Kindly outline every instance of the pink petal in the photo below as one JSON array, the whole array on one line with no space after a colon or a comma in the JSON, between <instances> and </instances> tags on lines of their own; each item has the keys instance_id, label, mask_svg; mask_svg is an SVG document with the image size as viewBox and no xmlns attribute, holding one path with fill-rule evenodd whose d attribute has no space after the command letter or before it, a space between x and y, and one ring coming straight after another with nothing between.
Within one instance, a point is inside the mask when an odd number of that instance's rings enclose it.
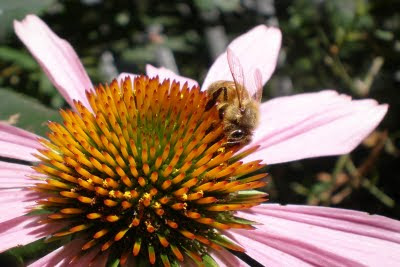
<instances>
[{"instance_id":1,"label":"pink petal","mask_svg":"<svg viewBox=\"0 0 400 267\"><path fill-rule=\"evenodd\" d=\"M367 213L358 211L335 208L329 208L317 206L288 205L284 206L277 204L267 204L268 208L264 208L264 205L259 207L254 208L255 212L259 212L265 214L269 214L269 211L282 217L285 212L292 214L296 213L302 215L306 218L308 215L312 215L352 222L360 224L369 225L372 227L376 227L380 229L385 229L389 231L393 231L397 233L396 237L400 237L400 222L380 215L371 215ZM351 227L347 227L348 230L355 231L360 234L361 233L365 235L369 233L366 232L360 232L359 229L348 229ZM320 220L313 223L319 223L324 226L330 226L322 221L324 220ZM344 230L343 225L335 225L336 229ZM391 234L387 236L389 241L390 240L395 237ZM393 240L400 243L400 238ZM379 238L384 238L384 236L380 235ZM375 236L371 231L371 235ZM378 233L381 234L381 231Z\"/></svg>"},{"instance_id":2,"label":"pink petal","mask_svg":"<svg viewBox=\"0 0 400 267\"><path fill-rule=\"evenodd\" d=\"M298 267L309 266L314 266L290 254L285 253L281 250L275 248L271 246L267 246L259 241L252 238L252 235L258 234L260 233L255 231L251 231L245 235L241 232L237 233L233 232L229 232L228 235L231 238L238 241L238 243L243 244L246 249L245 253L260 263L264 263L269 267L294 266Z\"/></svg>"},{"instance_id":3,"label":"pink petal","mask_svg":"<svg viewBox=\"0 0 400 267\"><path fill-rule=\"evenodd\" d=\"M187 82L188 83L188 87L191 88L194 86L198 86L198 84L195 80L181 76L180 76L176 74L170 70L163 67L159 68L157 68L149 64L146 65L146 70L147 76L151 77L151 78L156 76L158 75L160 82L161 82L166 79L170 79L170 81L174 80L178 82L180 82L181 86L185 83Z\"/></svg>"},{"instance_id":4,"label":"pink petal","mask_svg":"<svg viewBox=\"0 0 400 267\"><path fill-rule=\"evenodd\" d=\"M45 256L41 258L29 265L27 266L32 267L49 267L68 266L68 259L70 259L77 255L76 254L80 252L82 244L85 244L80 240L78 241L74 240L66 245L59 248L53 251Z\"/></svg>"},{"instance_id":5,"label":"pink petal","mask_svg":"<svg viewBox=\"0 0 400 267\"><path fill-rule=\"evenodd\" d=\"M37 159L33 156L32 155L36 150L31 148L16 144L0 140L0 145L1 149L0 152L0 156L11 158L24 160L29 161L37 161Z\"/></svg>"},{"instance_id":6,"label":"pink petal","mask_svg":"<svg viewBox=\"0 0 400 267\"><path fill-rule=\"evenodd\" d=\"M260 111L261 117L259 126L256 130L251 145L260 145L260 149L248 157L247 160L262 159L269 164L279 163L313 157L344 154L353 150L379 123L387 112L388 105L379 105L372 99L351 101L350 96L340 95L334 91L323 91L318 93L309 93L292 96L276 98L261 104Z\"/></svg>"},{"instance_id":7,"label":"pink petal","mask_svg":"<svg viewBox=\"0 0 400 267\"><path fill-rule=\"evenodd\" d=\"M85 254L80 254L76 260L75 259L69 264L66 266L73 267L90 266L101 267L106 265L108 256L109 254L109 250L104 252L100 252L100 247L94 247L89 251ZM83 247L81 245L79 248Z\"/></svg>"},{"instance_id":8,"label":"pink petal","mask_svg":"<svg viewBox=\"0 0 400 267\"><path fill-rule=\"evenodd\" d=\"M20 216L0 223L0 252L19 245L25 245L36 240L44 237L58 230L64 225L60 224L38 224L37 221L42 217L34 216Z\"/></svg>"},{"instance_id":9,"label":"pink petal","mask_svg":"<svg viewBox=\"0 0 400 267\"><path fill-rule=\"evenodd\" d=\"M43 195L31 190L24 189L20 189L0 189L0 201L1 199L0 212L1 216L0 218L0 222L3 222L25 214L29 211L29 209L36 205L36 201L40 200L43 196Z\"/></svg>"},{"instance_id":10,"label":"pink petal","mask_svg":"<svg viewBox=\"0 0 400 267\"><path fill-rule=\"evenodd\" d=\"M254 82L254 71L257 67L261 71L262 77L262 83L265 84L271 76L275 68L281 44L281 33L279 29L270 27L270 29L264 25L260 25L235 39L229 44L229 48L232 49L235 54L239 59L244 71L245 81L246 88L253 88L256 86ZM205 90L212 82L220 80L228 80L233 81L233 79L228 65L226 52L217 58L211 67L206 77L202 86L202 90Z\"/></svg>"},{"instance_id":11,"label":"pink petal","mask_svg":"<svg viewBox=\"0 0 400 267\"><path fill-rule=\"evenodd\" d=\"M36 152L38 148L42 147L37 140L40 137L34 134L10 125L0 122L0 156L29 161L37 161L37 159L31 154Z\"/></svg>"},{"instance_id":12,"label":"pink petal","mask_svg":"<svg viewBox=\"0 0 400 267\"><path fill-rule=\"evenodd\" d=\"M31 186L41 181L40 180L31 178L26 176L30 175L39 176L41 175L38 173L29 166L25 165L10 163L0 161L0 189L9 188L22 188L26 187Z\"/></svg>"},{"instance_id":13,"label":"pink petal","mask_svg":"<svg viewBox=\"0 0 400 267\"><path fill-rule=\"evenodd\" d=\"M85 70L76 53L69 43L63 39L59 38L41 19L34 15L28 15L22 22L14 21L14 28L17 35L26 46L39 63L42 68L55 87L57 88L71 107L74 107L73 100L79 100L87 107L89 107L84 90L89 90L93 88L92 84Z\"/></svg>"},{"instance_id":14,"label":"pink petal","mask_svg":"<svg viewBox=\"0 0 400 267\"><path fill-rule=\"evenodd\" d=\"M8 136L13 135L14 141L16 143L32 147L37 147L37 140L39 136L19 128L10 125L2 122L0 122L0 136L3 140L7 138L4 136Z\"/></svg>"},{"instance_id":15,"label":"pink petal","mask_svg":"<svg viewBox=\"0 0 400 267\"><path fill-rule=\"evenodd\" d=\"M95 248L88 253L81 257L75 260L70 264L69 263L75 256L79 255L82 251L82 247L88 240L77 239L79 240L74 240L50 253L38 260L29 265L31 267L42 267L65 266L88 266L88 264L98 252ZM102 254L107 255L107 252ZM100 265L92 265L95 266L102 266Z\"/></svg>"},{"instance_id":16,"label":"pink petal","mask_svg":"<svg viewBox=\"0 0 400 267\"><path fill-rule=\"evenodd\" d=\"M251 209L251 213L247 212L239 212L238 216L263 223L257 226L257 231L245 231L241 230L233 232L232 236L247 249L247 253L261 263L270 266L278 265L274 263L289 261L296 266L301 263L306 264L329 266L396 266L400 259L400 222L382 216L372 215L356 211L330 208L306 206L283 206L272 204L265 204ZM271 254L271 248L276 252Z\"/></svg>"}]
</instances>

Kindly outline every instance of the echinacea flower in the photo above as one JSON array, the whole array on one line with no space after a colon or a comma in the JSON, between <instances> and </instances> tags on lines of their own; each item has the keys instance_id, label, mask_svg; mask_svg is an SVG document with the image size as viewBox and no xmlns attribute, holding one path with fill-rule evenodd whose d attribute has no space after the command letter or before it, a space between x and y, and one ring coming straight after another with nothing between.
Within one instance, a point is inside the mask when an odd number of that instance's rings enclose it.
<instances>
[{"instance_id":1,"label":"echinacea flower","mask_svg":"<svg viewBox=\"0 0 400 267\"><path fill-rule=\"evenodd\" d=\"M54 239L73 240L31 264L35 266L51 266L67 264L104 266L109 257L117 258L122 263L154 264L168 266L178 263L211 265L214 260L221 266L247 266L247 264L226 249L242 251L262 265L271 266L395 266L400 260L400 222L384 217L355 211L322 207L263 204L266 194L253 190L265 184L261 180L266 174L254 172L264 166L260 160L270 164L310 157L344 154L350 151L377 126L387 111L387 105L379 105L373 100L354 101L333 91L325 91L275 99L261 104L261 121L251 144L240 153L224 148L225 137L215 107L205 111L207 96L193 80L178 76L167 70L147 66L147 76L138 76L134 79L125 74L109 85L100 85L94 89L74 50L66 41L59 38L36 16L29 15L21 22L15 22L15 30L57 88L71 106L72 110L62 110L63 124L49 122L49 132L46 139L9 125L0 124L0 156L32 162L34 167L14 163L0 162L0 211L0 247L1 251L46 237L49 242ZM259 26L234 40L229 46L239 57L246 73L257 67L261 70L264 84L274 70L282 36L277 29ZM202 86L203 91L213 80L231 80L225 53L214 63ZM30 214L33 206L41 214Z\"/></svg>"}]
</instances>

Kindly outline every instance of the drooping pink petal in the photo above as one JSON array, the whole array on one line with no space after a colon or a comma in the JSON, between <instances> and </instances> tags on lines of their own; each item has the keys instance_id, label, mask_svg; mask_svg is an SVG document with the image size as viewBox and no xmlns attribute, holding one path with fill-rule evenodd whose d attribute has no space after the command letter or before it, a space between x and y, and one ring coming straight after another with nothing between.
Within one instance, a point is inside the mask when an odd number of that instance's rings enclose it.
<instances>
[{"instance_id":1,"label":"drooping pink petal","mask_svg":"<svg viewBox=\"0 0 400 267\"><path fill-rule=\"evenodd\" d=\"M147 76L152 77L150 78L154 77L158 75L159 79L160 83L161 82L166 79L170 79L170 81L174 80L178 82L180 82L181 86L185 83L187 82L188 84L188 88L192 88L194 86L198 86L198 84L195 80L181 76L180 76L176 74L172 71L163 67L159 68L157 68L147 63L146 68L146 72Z\"/></svg>"},{"instance_id":2,"label":"drooping pink petal","mask_svg":"<svg viewBox=\"0 0 400 267\"><path fill-rule=\"evenodd\" d=\"M20 216L0 223L0 252L4 251L10 248L20 245L25 245L32 242L36 240L44 237L58 230L64 226L60 223L50 224L39 224L37 221L41 219L41 217L35 216Z\"/></svg>"},{"instance_id":3,"label":"drooping pink petal","mask_svg":"<svg viewBox=\"0 0 400 267\"><path fill-rule=\"evenodd\" d=\"M82 241L79 242L75 240L66 245L59 248L46 255L43 257L28 265L30 267L51 267L68 266L68 262L67 259L74 257L81 249Z\"/></svg>"},{"instance_id":4,"label":"drooping pink petal","mask_svg":"<svg viewBox=\"0 0 400 267\"><path fill-rule=\"evenodd\" d=\"M27 176L41 176L40 174L33 170L30 166L18 164L11 163L0 161L0 189L9 188L24 188L41 182L41 180L32 178Z\"/></svg>"},{"instance_id":5,"label":"drooping pink petal","mask_svg":"<svg viewBox=\"0 0 400 267\"><path fill-rule=\"evenodd\" d=\"M40 137L34 134L13 126L0 122L0 156L29 161L37 161L37 159L32 155L37 149L41 147L40 143L36 140Z\"/></svg>"},{"instance_id":6,"label":"drooping pink petal","mask_svg":"<svg viewBox=\"0 0 400 267\"><path fill-rule=\"evenodd\" d=\"M42 267L65 266L78 266L76 267L85 266L92 266L101 267L106 265L109 252L107 251L98 255L100 249L93 249L88 253L82 255L82 247L88 240L77 239L57 249L27 266L30 267Z\"/></svg>"},{"instance_id":7,"label":"drooping pink petal","mask_svg":"<svg viewBox=\"0 0 400 267\"><path fill-rule=\"evenodd\" d=\"M249 255L267 266L279 266L279 262L290 260L292 264L307 264L327 266L396 266L400 259L400 222L382 216L372 215L356 211L331 208L304 206L283 206L272 204L265 204L258 207L252 208L250 212L238 212L238 216L262 223L262 225L257 225L258 230L250 231L235 231L230 233L237 242L245 246ZM271 253L271 248L282 253Z\"/></svg>"},{"instance_id":8,"label":"drooping pink petal","mask_svg":"<svg viewBox=\"0 0 400 267\"><path fill-rule=\"evenodd\" d=\"M58 37L41 19L34 15L28 15L20 22L14 20L14 28L17 35L36 59L46 74L53 84L59 91L72 108L73 106L73 100L79 100L87 107L89 107L84 90L90 90L93 86L82 64L72 46L66 41Z\"/></svg>"},{"instance_id":9,"label":"drooping pink petal","mask_svg":"<svg viewBox=\"0 0 400 267\"><path fill-rule=\"evenodd\" d=\"M36 192L30 190L24 189L1 189L0 192L1 205L0 206L0 222L3 222L25 214L30 210L27 210L37 204L36 201L41 199L42 195Z\"/></svg>"},{"instance_id":10,"label":"drooping pink petal","mask_svg":"<svg viewBox=\"0 0 400 267\"><path fill-rule=\"evenodd\" d=\"M259 25L246 33L238 37L231 42L228 47L233 50L234 53L238 58L243 68L245 79L245 86L248 88L253 88L256 86L254 82L254 72L257 67L261 71L262 79L262 83L265 84L271 76L275 68L281 44L281 33L279 29L263 25ZM228 65L226 52L218 57L211 67L202 85L202 90L205 90L213 82L220 80L228 80L233 81L233 79Z\"/></svg>"},{"instance_id":11,"label":"drooping pink petal","mask_svg":"<svg viewBox=\"0 0 400 267\"><path fill-rule=\"evenodd\" d=\"M78 240L74 240L67 244L57 249L36 261L29 265L27 266L33 267L68 266L69 262L76 256L81 252L82 245L86 242L85 240L77 239Z\"/></svg>"},{"instance_id":12,"label":"drooping pink petal","mask_svg":"<svg viewBox=\"0 0 400 267\"><path fill-rule=\"evenodd\" d=\"M344 154L352 150L377 126L387 112L388 105L379 105L372 99L351 101L350 96L340 95L334 91L323 91L318 93L309 93L277 98L263 103L260 108L260 126L256 129L251 145L260 145L260 149L248 157L247 160L262 159L268 164L273 164L313 157Z\"/></svg>"}]
</instances>

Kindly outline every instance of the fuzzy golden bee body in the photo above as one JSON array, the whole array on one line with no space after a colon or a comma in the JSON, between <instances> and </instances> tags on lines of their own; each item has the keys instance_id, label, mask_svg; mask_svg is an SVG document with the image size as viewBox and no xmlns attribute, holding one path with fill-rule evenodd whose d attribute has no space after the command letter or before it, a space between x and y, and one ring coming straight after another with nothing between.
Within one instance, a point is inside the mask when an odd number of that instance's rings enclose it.
<instances>
[{"instance_id":1,"label":"fuzzy golden bee body","mask_svg":"<svg viewBox=\"0 0 400 267\"><path fill-rule=\"evenodd\" d=\"M207 89L207 93L211 98L207 104L206 109L216 105L224 125L224 132L228 139L227 146L237 146L241 147L249 143L252 139L252 135L258 124L259 118L259 104L261 100L262 90L262 82L260 70L255 70L254 74L255 88L245 88L243 69L239 61L229 48L227 51L228 62L232 76L234 81L225 81L223 80L212 83Z\"/></svg>"}]
</instances>

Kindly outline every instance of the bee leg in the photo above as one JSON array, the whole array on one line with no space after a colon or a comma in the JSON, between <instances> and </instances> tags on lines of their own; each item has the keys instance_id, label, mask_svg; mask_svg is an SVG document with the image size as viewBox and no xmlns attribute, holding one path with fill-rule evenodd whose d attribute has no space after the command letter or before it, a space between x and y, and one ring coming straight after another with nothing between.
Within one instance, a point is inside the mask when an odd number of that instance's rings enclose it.
<instances>
[{"instance_id":1,"label":"bee leg","mask_svg":"<svg viewBox=\"0 0 400 267\"><path fill-rule=\"evenodd\" d=\"M222 120L223 119L225 110L227 106L226 102L220 105L218 105L219 118Z\"/></svg>"},{"instance_id":2,"label":"bee leg","mask_svg":"<svg viewBox=\"0 0 400 267\"><path fill-rule=\"evenodd\" d=\"M207 103L205 107L205 111L207 111L213 107L216 103L218 99L218 98L222 92L223 91L225 91L224 99L227 98L227 91L226 87L220 87L222 88L218 88L214 93L213 91L212 97Z\"/></svg>"},{"instance_id":3,"label":"bee leg","mask_svg":"<svg viewBox=\"0 0 400 267\"><path fill-rule=\"evenodd\" d=\"M242 144L241 143L241 141L237 140L233 141L227 141L226 145L228 148Z\"/></svg>"},{"instance_id":4,"label":"bee leg","mask_svg":"<svg viewBox=\"0 0 400 267\"><path fill-rule=\"evenodd\" d=\"M223 97L224 101L223 102L224 104L222 106L218 107L219 114L219 118L222 119L223 119L224 113L227 106L228 98L227 93L227 89L228 88L224 87L219 88L222 90L224 94Z\"/></svg>"},{"instance_id":5,"label":"bee leg","mask_svg":"<svg viewBox=\"0 0 400 267\"><path fill-rule=\"evenodd\" d=\"M223 90L224 94L224 102L227 102L228 101L227 88L225 87L223 87L219 89Z\"/></svg>"}]
</instances>

